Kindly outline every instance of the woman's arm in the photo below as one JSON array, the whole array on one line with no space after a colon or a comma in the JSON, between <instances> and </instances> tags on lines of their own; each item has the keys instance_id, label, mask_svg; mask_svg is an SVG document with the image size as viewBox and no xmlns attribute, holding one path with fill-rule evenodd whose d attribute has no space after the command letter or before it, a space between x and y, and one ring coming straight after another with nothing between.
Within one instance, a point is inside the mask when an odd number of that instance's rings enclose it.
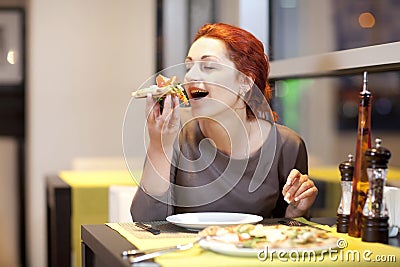
<instances>
[{"instance_id":1,"label":"woman's arm","mask_svg":"<svg viewBox=\"0 0 400 267\"><path fill-rule=\"evenodd\" d=\"M283 188L282 193L286 202L289 203L288 207L286 208L285 217L301 217L299 216L309 217L309 211L318 193L318 190L311 179L310 180L307 174L308 172L308 160L307 151L303 140L300 141L299 147L295 165L287 177L286 182Z\"/></svg>"},{"instance_id":2,"label":"woman's arm","mask_svg":"<svg viewBox=\"0 0 400 267\"><path fill-rule=\"evenodd\" d=\"M280 178L280 187L282 191L277 203L277 207L274 211L274 216L297 217L303 216L305 217L309 216L309 210L314 201L318 191L313 182L308 177L308 158L306 146L301 137L291 130L286 127L281 127L281 138L279 139L282 143L282 149L279 155L279 172L285 176ZM284 208L283 213L282 208Z\"/></svg>"},{"instance_id":3,"label":"woman's arm","mask_svg":"<svg viewBox=\"0 0 400 267\"><path fill-rule=\"evenodd\" d=\"M177 95L172 98L170 94L165 99L163 112L161 113L159 103L155 101L151 95L147 95L146 103L147 125L149 133L149 144L139 190L136 194L131 207L131 213L134 221L142 221L160 219L165 219L164 215L168 214L169 205L164 203L168 203L170 198L170 185L171 163L173 152L173 145L178 133L180 120L179 109L179 101Z\"/></svg>"},{"instance_id":4,"label":"woman's arm","mask_svg":"<svg viewBox=\"0 0 400 267\"><path fill-rule=\"evenodd\" d=\"M151 95L148 95L146 102L147 125L149 134L149 143L147 153L146 163L144 167L141 181L141 185L144 189L144 190L152 195L162 195L169 189L170 181L170 169L173 151L173 145L178 133L180 120L179 109L179 101L177 95L172 98L169 94L165 99L163 112L161 113L159 103L153 99Z\"/></svg>"}]
</instances>

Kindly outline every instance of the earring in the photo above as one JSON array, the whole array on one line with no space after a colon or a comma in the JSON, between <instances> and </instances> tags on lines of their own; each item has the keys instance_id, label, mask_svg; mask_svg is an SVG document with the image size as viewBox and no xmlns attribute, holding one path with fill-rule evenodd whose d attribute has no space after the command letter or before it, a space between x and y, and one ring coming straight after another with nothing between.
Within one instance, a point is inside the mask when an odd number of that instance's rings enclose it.
<instances>
[{"instance_id":1,"label":"earring","mask_svg":"<svg viewBox=\"0 0 400 267\"><path fill-rule=\"evenodd\" d=\"M239 91L238 93L243 99L248 91L248 89L246 85L241 85L239 87Z\"/></svg>"}]
</instances>

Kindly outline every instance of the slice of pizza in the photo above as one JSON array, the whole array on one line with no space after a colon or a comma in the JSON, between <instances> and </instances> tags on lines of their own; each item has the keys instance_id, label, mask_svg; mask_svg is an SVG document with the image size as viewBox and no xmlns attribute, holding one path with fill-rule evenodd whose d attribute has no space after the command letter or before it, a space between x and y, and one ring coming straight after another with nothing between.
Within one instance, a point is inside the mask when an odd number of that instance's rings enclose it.
<instances>
[{"instance_id":1,"label":"slice of pizza","mask_svg":"<svg viewBox=\"0 0 400 267\"><path fill-rule=\"evenodd\" d=\"M158 101L163 100L168 94L173 95L177 95L180 100L187 106L189 102L184 92L184 88L178 83L176 75L171 77L172 78L168 78L160 74L156 78L156 85L152 85L149 87L140 89L132 93L132 96L136 98L145 98L150 93L153 97L158 99Z\"/></svg>"},{"instance_id":2,"label":"slice of pizza","mask_svg":"<svg viewBox=\"0 0 400 267\"><path fill-rule=\"evenodd\" d=\"M307 226L266 225L258 224L256 225L248 224L234 226L222 227L215 226L206 228L198 234L201 236L207 237L211 240L225 244L228 243L238 248L246 248L261 249L267 246L274 249L291 248L299 249L325 247L336 247L338 238L327 233L323 230L319 230L315 228Z\"/></svg>"}]
</instances>

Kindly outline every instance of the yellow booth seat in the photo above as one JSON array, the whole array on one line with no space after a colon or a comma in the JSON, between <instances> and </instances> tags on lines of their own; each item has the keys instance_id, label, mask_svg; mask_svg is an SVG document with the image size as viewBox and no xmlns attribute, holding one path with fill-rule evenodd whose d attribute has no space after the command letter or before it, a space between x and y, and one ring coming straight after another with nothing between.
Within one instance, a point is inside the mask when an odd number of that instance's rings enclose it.
<instances>
[{"instance_id":1,"label":"yellow booth seat","mask_svg":"<svg viewBox=\"0 0 400 267\"><path fill-rule=\"evenodd\" d=\"M108 222L108 212L109 208L108 206L109 190L110 186L117 185L124 185L135 186L140 178L141 176L141 171L132 172L132 176L129 171L63 171L59 173L59 177L71 187L71 206L72 210L71 221L71 244L73 259L75 262L74 266L81 267L81 240L80 229L82 224L102 224Z\"/></svg>"}]
</instances>

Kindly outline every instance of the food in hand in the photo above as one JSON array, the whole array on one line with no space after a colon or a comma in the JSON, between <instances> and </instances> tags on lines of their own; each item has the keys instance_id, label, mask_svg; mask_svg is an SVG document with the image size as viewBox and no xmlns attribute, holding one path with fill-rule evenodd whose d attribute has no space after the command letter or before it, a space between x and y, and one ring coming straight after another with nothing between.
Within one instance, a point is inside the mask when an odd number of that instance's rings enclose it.
<instances>
[{"instance_id":1,"label":"food in hand","mask_svg":"<svg viewBox=\"0 0 400 267\"><path fill-rule=\"evenodd\" d=\"M177 95L180 100L187 106L189 102L184 92L184 88L177 82L177 77L175 76L168 78L160 74L156 78L156 85L152 85L147 88L140 89L132 93L132 96L136 98L145 98L150 93L153 97L158 99L158 101L162 100L168 95Z\"/></svg>"}]
</instances>

